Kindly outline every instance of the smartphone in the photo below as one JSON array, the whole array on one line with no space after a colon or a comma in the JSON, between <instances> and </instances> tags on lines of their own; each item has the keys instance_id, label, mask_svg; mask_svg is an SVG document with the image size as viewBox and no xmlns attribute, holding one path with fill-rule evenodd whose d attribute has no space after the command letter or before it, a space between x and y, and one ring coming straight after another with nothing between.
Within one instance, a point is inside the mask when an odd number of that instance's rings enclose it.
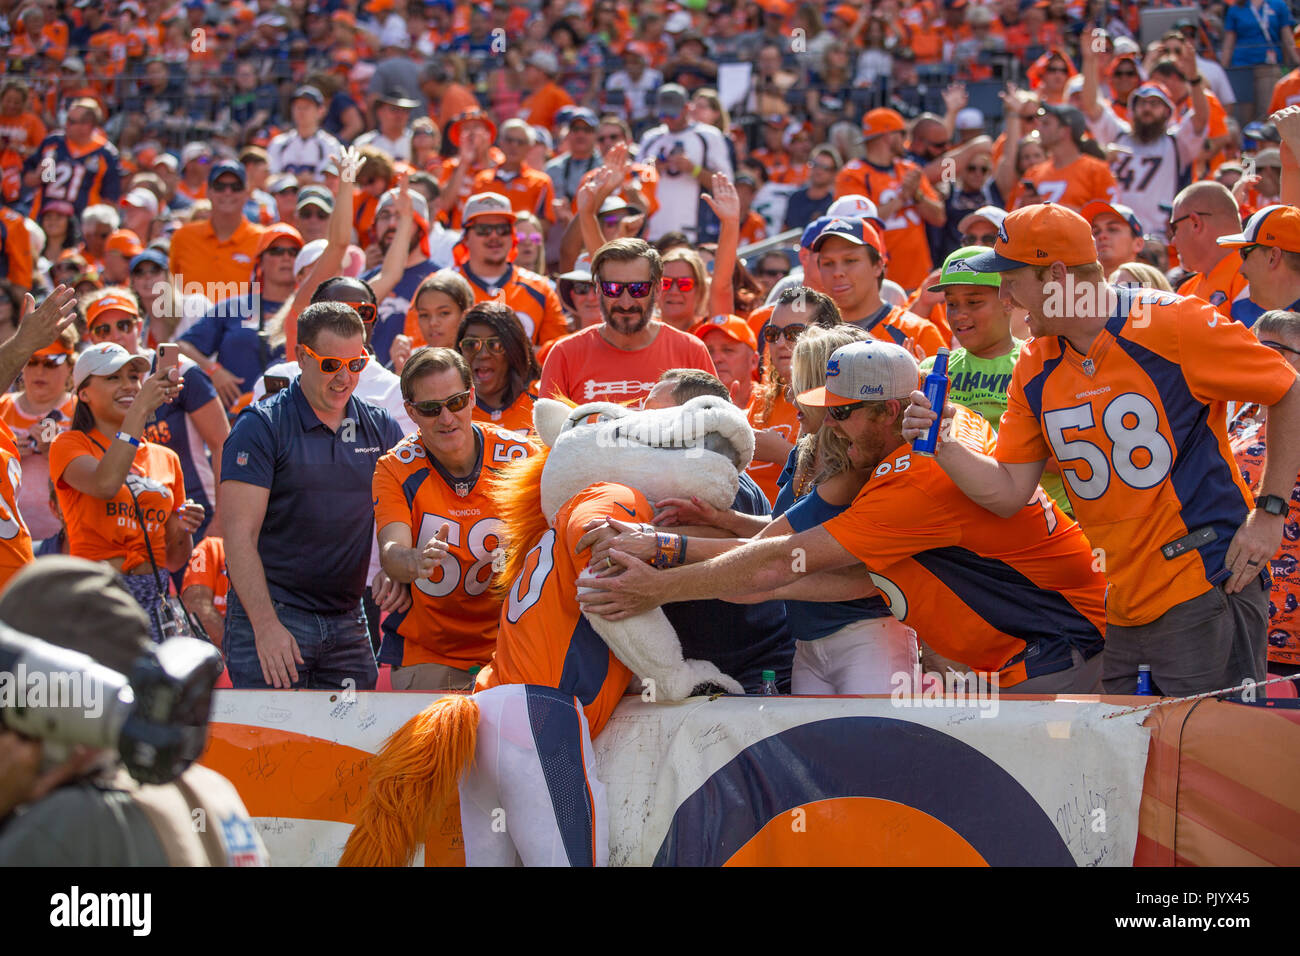
<instances>
[{"instance_id":1,"label":"smartphone","mask_svg":"<svg viewBox=\"0 0 1300 956\"><path fill-rule=\"evenodd\" d=\"M264 375L264 383L267 397L275 394L287 388L290 381L288 376Z\"/></svg>"},{"instance_id":2,"label":"smartphone","mask_svg":"<svg viewBox=\"0 0 1300 956\"><path fill-rule=\"evenodd\" d=\"M159 344L157 351L156 374L165 375L178 366L179 356L179 346L175 343L168 342Z\"/></svg>"}]
</instances>

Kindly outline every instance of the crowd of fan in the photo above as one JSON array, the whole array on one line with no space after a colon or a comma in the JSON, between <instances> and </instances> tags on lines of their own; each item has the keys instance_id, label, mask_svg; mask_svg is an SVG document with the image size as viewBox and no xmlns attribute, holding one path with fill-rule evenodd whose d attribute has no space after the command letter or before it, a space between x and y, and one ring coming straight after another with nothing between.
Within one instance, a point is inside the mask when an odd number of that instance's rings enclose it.
<instances>
[{"instance_id":1,"label":"crowd of fan","mask_svg":"<svg viewBox=\"0 0 1300 956\"><path fill-rule=\"evenodd\" d=\"M1300 99L1292 12L1279 0L1210 5L1140 44L1144 17L1163 3L905 2L0 2L0 336L19 329L27 292L58 298L77 321L26 363L0 414L14 434L22 475L15 501L41 554L69 551L112 562L147 607L169 588L150 568L165 565L214 638L224 633L235 683L297 683L305 613L347 618L354 585L304 582L295 521L374 522L368 476L358 515L342 498L298 504L275 465L250 482L261 456L277 462L279 418L256 424L265 397L301 393L325 425L353 395L387 411L371 422L379 455L418 430L449 484L476 475L482 426L528 435L536 396L638 403L688 368L714 375L756 429L751 515L767 514L798 463L800 435L810 435L794 392L797 346L805 328L854 325L920 361L954 348L956 398L977 410L995 430L1003 412L1027 312L998 296L996 273L972 279L971 249L994 246L1009 212L1050 201L1083 215L1110 281L1198 296L1250 328L1266 313L1300 305L1300 229L1261 226L1284 200L1300 121L1286 108ZM378 649L381 620L411 622L440 549L421 557L433 531L373 528L313 567L357 564L365 647ZM460 686L486 660L482 647L445 654L432 635L392 622L388 657L406 687ZM1289 532L1275 569L1270 660L1300 665L1295 542ZM754 650L735 670L770 663L787 685L796 629L784 608L749 614ZM123 499L117 528L98 527L86 501ZM374 655L319 669L373 681ZM1073 513L1061 474L1048 470L1042 485L1063 512ZM1300 355L1295 326L1265 323L1282 352ZM179 342L177 373L155 375L157 346ZM420 385L460 377L473 402ZM264 489L260 501L216 488L223 482ZM350 380L341 404L329 396L333 374ZM366 352L350 352L354 311ZM459 423L438 439L444 406ZM242 623L223 622L228 592Z\"/></svg>"}]
</instances>

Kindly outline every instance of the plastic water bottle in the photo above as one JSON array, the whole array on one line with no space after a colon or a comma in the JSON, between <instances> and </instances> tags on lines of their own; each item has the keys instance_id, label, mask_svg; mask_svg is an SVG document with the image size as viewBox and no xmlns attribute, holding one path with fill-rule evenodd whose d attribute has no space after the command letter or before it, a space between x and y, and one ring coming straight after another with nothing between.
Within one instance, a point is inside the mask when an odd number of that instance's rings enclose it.
<instances>
[{"instance_id":1,"label":"plastic water bottle","mask_svg":"<svg viewBox=\"0 0 1300 956\"><path fill-rule=\"evenodd\" d=\"M923 390L933 410L937 411L937 416L927 433L915 439L912 446L915 453L933 458L937 445L940 425L946 400L949 382L947 372L949 353L948 348L940 348L937 352L932 370L926 377Z\"/></svg>"},{"instance_id":2,"label":"plastic water bottle","mask_svg":"<svg viewBox=\"0 0 1300 956\"><path fill-rule=\"evenodd\" d=\"M470 680L466 692L473 693L476 685L477 677L482 668L480 665L472 665L469 669Z\"/></svg>"},{"instance_id":3,"label":"plastic water bottle","mask_svg":"<svg viewBox=\"0 0 1300 956\"><path fill-rule=\"evenodd\" d=\"M1137 695L1144 696L1154 696L1151 684L1151 670L1150 665L1139 665L1138 671L1137 686Z\"/></svg>"},{"instance_id":4,"label":"plastic water bottle","mask_svg":"<svg viewBox=\"0 0 1300 956\"><path fill-rule=\"evenodd\" d=\"M779 692L776 683L776 676L774 670L763 670L761 675L762 679L761 696L778 696Z\"/></svg>"}]
</instances>

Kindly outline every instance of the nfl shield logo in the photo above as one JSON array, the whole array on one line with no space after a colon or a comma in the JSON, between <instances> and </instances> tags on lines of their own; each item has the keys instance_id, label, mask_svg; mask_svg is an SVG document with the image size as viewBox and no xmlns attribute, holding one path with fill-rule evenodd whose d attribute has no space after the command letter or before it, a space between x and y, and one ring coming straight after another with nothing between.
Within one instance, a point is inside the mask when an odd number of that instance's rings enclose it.
<instances>
[{"instance_id":1,"label":"nfl shield logo","mask_svg":"<svg viewBox=\"0 0 1300 956\"><path fill-rule=\"evenodd\" d=\"M248 459L248 453L244 451L240 451L236 457L237 466L246 466Z\"/></svg>"},{"instance_id":2,"label":"nfl shield logo","mask_svg":"<svg viewBox=\"0 0 1300 956\"><path fill-rule=\"evenodd\" d=\"M1095 366L1092 358L1084 359L1083 366L1083 371L1090 377L1095 374Z\"/></svg>"}]
</instances>

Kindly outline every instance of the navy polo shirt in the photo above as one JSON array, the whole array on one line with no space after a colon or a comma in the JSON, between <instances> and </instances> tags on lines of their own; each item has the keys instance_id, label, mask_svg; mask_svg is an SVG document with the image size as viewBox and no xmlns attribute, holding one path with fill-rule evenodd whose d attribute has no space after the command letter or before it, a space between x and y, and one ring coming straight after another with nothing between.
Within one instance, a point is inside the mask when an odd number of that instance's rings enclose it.
<instances>
[{"instance_id":1,"label":"navy polo shirt","mask_svg":"<svg viewBox=\"0 0 1300 956\"><path fill-rule=\"evenodd\" d=\"M181 337L181 341L190 343L204 356L215 356L221 366L243 381L241 388L244 392L251 392L255 383L268 366L284 360L284 347L270 348L260 338L264 318L274 314L283 303L270 301L249 292L218 302Z\"/></svg>"},{"instance_id":2,"label":"navy polo shirt","mask_svg":"<svg viewBox=\"0 0 1300 956\"><path fill-rule=\"evenodd\" d=\"M366 578L374 535L372 480L378 459L403 438L401 428L387 411L351 396L345 412L344 425L336 433L322 423L305 398L297 379L286 389L245 409L238 417L224 447L221 479L238 481L269 489L267 509L257 544L272 599L292 607L324 615L356 613L368 582Z\"/></svg>"},{"instance_id":3,"label":"navy polo shirt","mask_svg":"<svg viewBox=\"0 0 1300 956\"><path fill-rule=\"evenodd\" d=\"M766 669L775 670L779 691L789 694L794 645L787 623L784 602L775 600L746 605L711 599L664 604L663 610L677 632L685 658L711 661L722 671L737 680L749 694L761 693L761 672ZM733 509L746 514L765 516L771 512L761 488L746 474L742 473Z\"/></svg>"}]
</instances>

